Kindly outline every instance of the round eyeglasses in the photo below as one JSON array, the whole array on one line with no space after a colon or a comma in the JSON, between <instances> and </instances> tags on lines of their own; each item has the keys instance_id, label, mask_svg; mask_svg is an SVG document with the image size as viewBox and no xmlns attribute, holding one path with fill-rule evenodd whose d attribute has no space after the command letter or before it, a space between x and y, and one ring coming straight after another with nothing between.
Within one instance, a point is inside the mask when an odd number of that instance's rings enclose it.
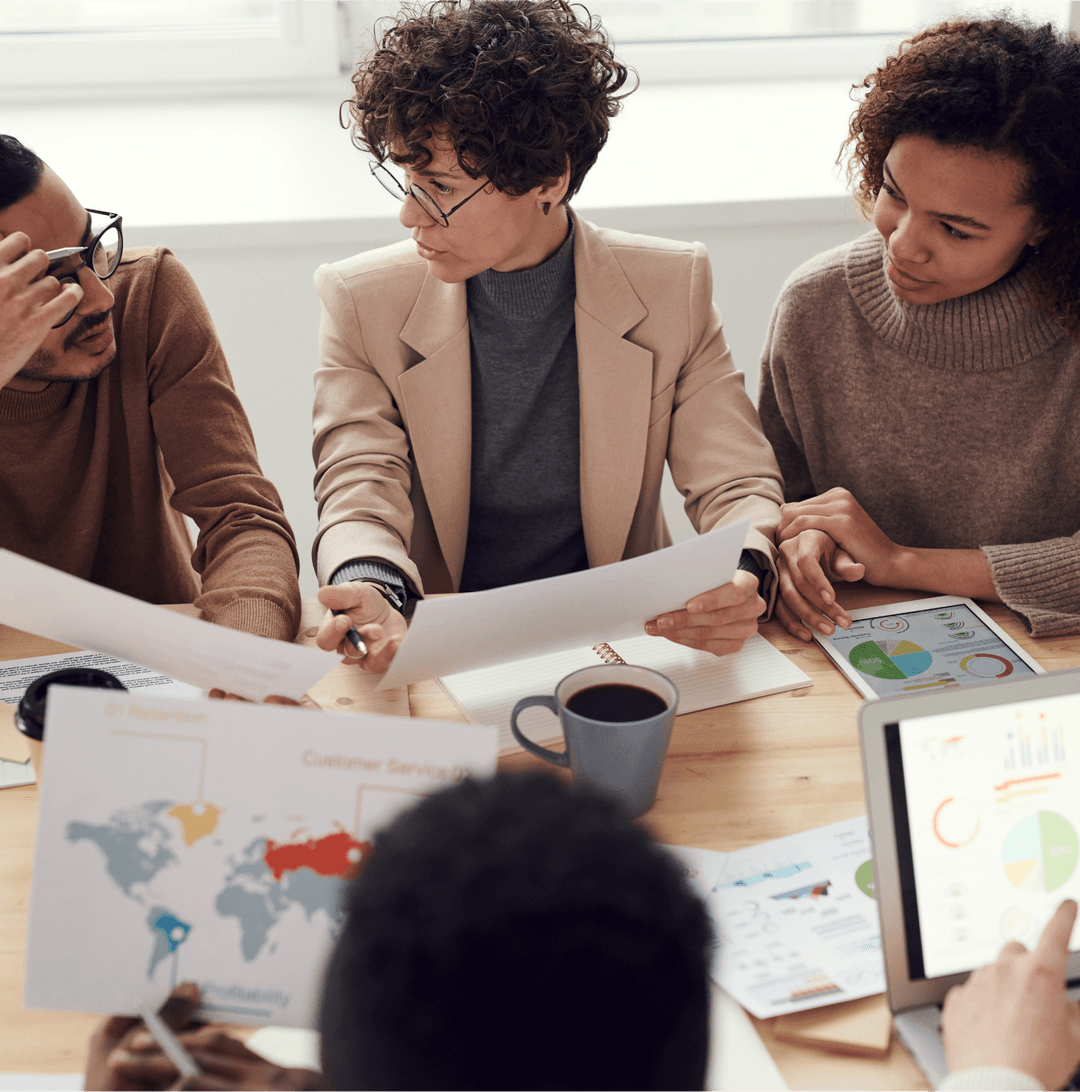
<instances>
[{"instance_id":1,"label":"round eyeglasses","mask_svg":"<svg viewBox=\"0 0 1080 1092\"><path fill-rule=\"evenodd\" d=\"M87 208L90 223L89 230L93 233L90 242L84 246L72 247L47 252L49 264L45 275L55 277L61 285L67 282L79 284L79 271L89 267L102 282L111 277L119 265L123 251L122 218L119 214ZM55 329L66 324L75 312L77 306L51 328Z\"/></svg>"},{"instance_id":2,"label":"round eyeglasses","mask_svg":"<svg viewBox=\"0 0 1080 1092\"><path fill-rule=\"evenodd\" d=\"M448 217L487 187L489 182L485 181L481 186L447 211L442 210L432 195L416 184L405 187L391 171L378 161L369 161L370 172L380 184L390 195L404 203L411 195L435 221L445 227L449 226Z\"/></svg>"}]
</instances>

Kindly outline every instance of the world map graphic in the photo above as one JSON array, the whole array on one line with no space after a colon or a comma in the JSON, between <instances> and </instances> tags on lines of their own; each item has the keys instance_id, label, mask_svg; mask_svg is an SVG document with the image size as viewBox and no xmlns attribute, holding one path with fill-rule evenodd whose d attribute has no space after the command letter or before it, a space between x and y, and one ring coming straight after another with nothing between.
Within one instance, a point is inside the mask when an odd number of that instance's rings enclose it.
<instances>
[{"instance_id":1,"label":"world map graphic","mask_svg":"<svg viewBox=\"0 0 1080 1092\"><path fill-rule=\"evenodd\" d=\"M258 832L266 817L250 816L242 822L251 836L237 840L237 824L233 822L228 841L216 836L224 810L203 800L189 805L166 800L151 800L132 808L115 811L105 823L70 821L64 834L70 843L90 842L101 852L107 876L124 897L146 907L147 979L152 981L161 963L171 958L170 987L176 984L182 947L199 931L199 914L207 907L171 905L161 897L159 888L179 889L177 883L161 884L175 870L184 870L196 845L199 850L200 891L205 889L205 869L209 860L218 882L212 887L211 913L238 923L238 947L244 961L250 962L274 947L273 930L293 907L299 908L310 922L324 921L332 936L341 925L343 887L371 851L371 842L360 840L343 828L312 835L301 828L281 841Z\"/></svg>"}]
</instances>

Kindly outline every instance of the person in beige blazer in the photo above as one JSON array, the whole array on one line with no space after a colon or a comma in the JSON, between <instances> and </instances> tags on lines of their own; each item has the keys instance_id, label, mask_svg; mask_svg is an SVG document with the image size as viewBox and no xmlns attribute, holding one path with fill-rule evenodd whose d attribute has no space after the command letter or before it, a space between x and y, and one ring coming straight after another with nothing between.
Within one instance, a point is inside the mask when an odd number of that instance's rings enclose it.
<instances>
[{"instance_id":1,"label":"person in beige blazer","mask_svg":"<svg viewBox=\"0 0 1080 1092\"><path fill-rule=\"evenodd\" d=\"M467 590L618 561L670 545L659 497L665 460L698 532L745 518L751 520L742 567L733 581L648 624L646 631L719 654L740 648L771 599L782 484L773 454L724 341L705 247L598 228L571 213L568 203L602 145L625 73L597 25L581 22L563 0L483 0L468 6L438 3L429 14L397 23L353 76L354 142L373 153L372 174L402 203L400 218L412 239L319 268L315 282L323 307L314 417L319 528L314 551L322 604L345 615L326 614L317 640L374 670L384 670L405 633L401 601L429 593ZM463 81L459 97L485 85L484 66L503 94L458 109L450 92L418 113L416 87L401 84L403 71L422 71L433 87ZM556 520L570 518L570 531L538 562L525 548L520 565L503 566L504 555L542 530L554 478ZM485 513L477 485L514 473L515 516ZM548 60L532 67L534 84L506 96L530 50ZM530 413L508 426L525 401L551 417L538 437ZM530 142L514 141L525 100L533 116ZM362 658L345 636L356 627L368 649ZM531 358L546 354L535 386L529 389ZM578 134L567 135L567 118L583 118ZM525 467L509 465L531 443ZM537 514L527 510L535 488Z\"/></svg>"}]
</instances>

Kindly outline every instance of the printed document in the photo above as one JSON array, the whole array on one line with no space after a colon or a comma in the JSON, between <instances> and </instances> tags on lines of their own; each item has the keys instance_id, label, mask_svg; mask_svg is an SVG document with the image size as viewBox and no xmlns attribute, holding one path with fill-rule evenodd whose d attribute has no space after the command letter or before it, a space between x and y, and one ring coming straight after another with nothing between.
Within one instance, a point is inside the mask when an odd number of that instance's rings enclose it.
<instances>
[{"instance_id":1,"label":"printed document","mask_svg":"<svg viewBox=\"0 0 1080 1092\"><path fill-rule=\"evenodd\" d=\"M644 623L662 613L683 608L690 598L732 581L749 526L744 520L658 551L613 564L536 581L418 603L406 637L379 687L399 686L487 666L573 648L642 635Z\"/></svg>"},{"instance_id":2,"label":"printed document","mask_svg":"<svg viewBox=\"0 0 1080 1092\"><path fill-rule=\"evenodd\" d=\"M156 669L167 676L206 690L218 688L258 702L272 694L298 699L337 664L340 658L331 653L244 633L182 615L102 587L7 551L0 549L0 622L24 631L92 651L106 653Z\"/></svg>"},{"instance_id":3,"label":"printed document","mask_svg":"<svg viewBox=\"0 0 1080 1092\"><path fill-rule=\"evenodd\" d=\"M157 1008L178 981L196 981L202 992L201 1019L260 1025L313 1026L321 967L341 926L344 886L371 852L373 833L415 800L465 777L494 774L497 736L494 728L363 714L339 718L297 708L57 687L50 691L47 774L44 778L32 885L25 987L25 1007L125 1013L138 1001Z\"/></svg>"}]
</instances>

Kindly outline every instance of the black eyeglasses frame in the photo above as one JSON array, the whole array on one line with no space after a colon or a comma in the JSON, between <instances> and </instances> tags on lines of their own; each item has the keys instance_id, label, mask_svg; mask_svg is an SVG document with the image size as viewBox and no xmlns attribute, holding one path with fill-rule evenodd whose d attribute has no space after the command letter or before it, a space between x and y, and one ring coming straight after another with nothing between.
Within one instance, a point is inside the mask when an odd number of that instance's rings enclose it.
<instances>
[{"instance_id":1,"label":"black eyeglasses frame","mask_svg":"<svg viewBox=\"0 0 1080 1092\"><path fill-rule=\"evenodd\" d=\"M57 281L61 284L68 282L79 284L79 274L83 268L89 268L100 281L109 280L119 266L123 251L122 214L87 208L87 212L92 217L107 217L108 221L91 239L85 246L64 248L45 253L51 263L81 254L83 256L79 265L63 274L56 276ZM103 236L114 227L117 231L118 245L111 269L102 276L96 270L87 260L87 256L92 256ZM51 328L56 329L66 324L75 312L76 306L58 323Z\"/></svg>"},{"instance_id":2,"label":"black eyeglasses frame","mask_svg":"<svg viewBox=\"0 0 1080 1092\"><path fill-rule=\"evenodd\" d=\"M407 189L384 164L371 159L368 164L370 172L386 192L403 202L411 195L433 219L444 227L449 227L448 217L489 186L491 181L486 181L478 188L450 209L445 212L432 195L417 184L411 184ZM383 179L389 179L396 188L392 189Z\"/></svg>"}]
</instances>

